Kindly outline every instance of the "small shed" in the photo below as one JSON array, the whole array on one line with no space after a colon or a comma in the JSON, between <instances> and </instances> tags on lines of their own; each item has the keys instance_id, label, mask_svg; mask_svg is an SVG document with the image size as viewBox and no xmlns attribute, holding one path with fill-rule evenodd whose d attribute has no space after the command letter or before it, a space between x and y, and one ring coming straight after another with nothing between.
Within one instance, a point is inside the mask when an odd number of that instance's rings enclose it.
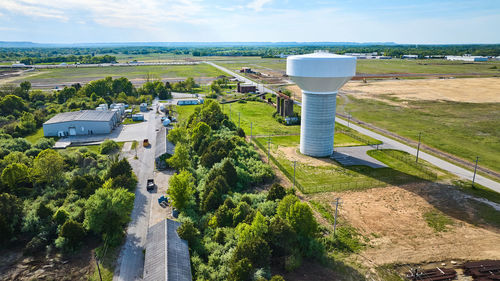
<instances>
[{"instance_id":1,"label":"small shed","mask_svg":"<svg viewBox=\"0 0 500 281\"><path fill-rule=\"evenodd\" d=\"M146 103L141 103L140 106L140 111L142 112L146 112L148 111L148 107Z\"/></svg>"},{"instance_id":2,"label":"small shed","mask_svg":"<svg viewBox=\"0 0 500 281\"><path fill-rule=\"evenodd\" d=\"M135 121L144 121L144 115L142 114L133 114L132 116L132 120Z\"/></svg>"}]
</instances>

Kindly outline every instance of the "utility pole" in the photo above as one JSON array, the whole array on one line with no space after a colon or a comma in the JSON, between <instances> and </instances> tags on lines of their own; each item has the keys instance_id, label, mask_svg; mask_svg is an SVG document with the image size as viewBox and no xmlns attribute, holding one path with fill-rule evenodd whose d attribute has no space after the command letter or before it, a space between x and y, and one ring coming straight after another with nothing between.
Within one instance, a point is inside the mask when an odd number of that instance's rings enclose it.
<instances>
[{"instance_id":1,"label":"utility pole","mask_svg":"<svg viewBox=\"0 0 500 281\"><path fill-rule=\"evenodd\" d=\"M334 237L336 234L336 229L337 219L338 207L340 198L336 198L336 206L335 210L334 223Z\"/></svg>"},{"instance_id":2,"label":"utility pole","mask_svg":"<svg viewBox=\"0 0 500 281\"><path fill-rule=\"evenodd\" d=\"M241 112L238 112L238 130L240 127L240 116Z\"/></svg>"},{"instance_id":3,"label":"utility pole","mask_svg":"<svg viewBox=\"0 0 500 281\"><path fill-rule=\"evenodd\" d=\"M350 123L351 117L352 117L350 112L348 112L348 128L350 128Z\"/></svg>"},{"instance_id":4,"label":"utility pole","mask_svg":"<svg viewBox=\"0 0 500 281\"><path fill-rule=\"evenodd\" d=\"M293 188L295 188L295 182L296 168L296 163L297 161L292 162L294 163L293 170Z\"/></svg>"},{"instance_id":5,"label":"utility pole","mask_svg":"<svg viewBox=\"0 0 500 281\"><path fill-rule=\"evenodd\" d=\"M97 254L96 253L95 257L98 270L100 281L102 281L102 277L101 275L99 263Z\"/></svg>"},{"instance_id":6,"label":"utility pole","mask_svg":"<svg viewBox=\"0 0 500 281\"><path fill-rule=\"evenodd\" d=\"M270 137L267 143L268 143L268 152L267 155L268 153L267 157L268 155L267 159L268 157L267 161L269 165L270 161L269 163L270 155L270 148L271 140Z\"/></svg>"},{"instance_id":7,"label":"utility pole","mask_svg":"<svg viewBox=\"0 0 500 281\"><path fill-rule=\"evenodd\" d=\"M229 106L229 120L231 120L231 103Z\"/></svg>"},{"instance_id":8,"label":"utility pole","mask_svg":"<svg viewBox=\"0 0 500 281\"><path fill-rule=\"evenodd\" d=\"M421 134L422 134L420 131L419 135L419 139L417 148L416 161L418 164L419 152L421 141Z\"/></svg>"},{"instance_id":9,"label":"utility pole","mask_svg":"<svg viewBox=\"0 0 500 281\"><path fill-rule=\"evenodd\" d=\"M251 121L250 125L251 129L250 139L252 139L252 125L253 125Z\"/></svg>"},{"instance_id":10,"label":"utility pole","mask_svg":"<svg viewBox=\"0 0 500 281\"><path fill-rule=\"evenodd\" d=\"M477 168L479 157L479 156L476 157L475 166L474 173L472 182L472 186L474 186L476 174Z\"/></svg>"}]
</instances>

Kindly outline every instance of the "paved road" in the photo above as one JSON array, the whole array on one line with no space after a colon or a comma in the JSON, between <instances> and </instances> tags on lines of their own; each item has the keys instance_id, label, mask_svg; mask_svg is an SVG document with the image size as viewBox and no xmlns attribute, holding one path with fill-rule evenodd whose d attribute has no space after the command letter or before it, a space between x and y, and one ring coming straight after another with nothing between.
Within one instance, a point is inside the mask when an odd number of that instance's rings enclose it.
<instances>
[{"instance_id":1,"label":"paved road","mask_svg":"<svg viewBox=\"0 0 500 281\"><path fill-rule=\"evenodd\" d=\"M449 162L421 151L420 150L419 157L435 165L464 179L472 180L473 172L455 165ZM351 123L350 127L361 133L382 141L386 144L397 149L408 152L413 155L416 155L416 149L397 141ZM224 67L215 64L211 62L205 62L233 76L246 83L250 83L254 85L257 85L258 89L263 89L268 92L276 94L276 92L265 87L261 84L256 83L247 78L232 71ZM500 193L500 183L484 177L480 175L476 175L476 182ZM348 122L337 117L335 121L347 126ZM295 102L296 105L301 106L301 102Z\"/></svg>"},{"instance_id":2,"label":"paved road","mask_svg":"<svg viewBox=\"0 0 500 281\"><path fill-rule=\"evenodd\" d=\"M464 179L471 180L473 176L473 172L455 165L449 162L424 152L420 151L419 158L425 160L442 169L452 173ZM349 127L361 133L371 137L382 141L384 145L388 145L393 148L404 151L416 156L416 149L400 142L384 136L354 124L350 123ZM500 193L500 183L497 182L484 177L480 175L476 175L476 182L493 190ZM336 122L347 126L348 122L345 120L337 117Z\"/></svg>"},{"instance_id":3,"label":"paved road","mask_svg":"<svg viewBox=\"0 0 500 281\"><path fill-rule=\"evenodd\" d=\"M256 86L260 93L267 92L271 93L276 95L277 93L273 90L269 88L266 87L262 84L257 83L249 79L226 68L218 65L212 62L210 62L204 61L204 63L208 64L219 69L219 70L223 71L236 78L240 81Z\"/></svg>"},{"instance_id":4,"label":"paved road","mask_svg":"<svg viewBox=\"0 0 500 281\"><path fill-rule=\"evenodd\" d=\"M153 110L146 114L147 124L141 124L147 127L146 134L143 138L148 138L151 144L150 148L141 149L138 156L139 160L130 160L132 166L138 178L138 185L135 194L134 208L131 215L132 221L128 224L126 241L121 250L117 263L113 279L115 281L141 280L142 278L144 263L144 257L143 250L146 242L146 238L149 225L151 195L146 189L146 180L153 177L157 135L162 130L156 131L156 129L162 128L159 116L155 116L157 111Z\"/></svg>"}]
</instances>

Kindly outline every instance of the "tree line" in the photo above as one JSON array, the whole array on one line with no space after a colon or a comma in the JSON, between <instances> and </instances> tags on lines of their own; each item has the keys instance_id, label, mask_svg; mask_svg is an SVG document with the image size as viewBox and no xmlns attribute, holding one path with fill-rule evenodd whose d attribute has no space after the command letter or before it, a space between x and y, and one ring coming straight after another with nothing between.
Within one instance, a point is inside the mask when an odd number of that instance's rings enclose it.
<instances>
[{"instance_id":1,"label":"tree line","mask_svg":"<svg viewBox=\"0 0 500 281\"><path fill-rule=\"evenodd\" d=\"M42 63L72 63L91 64L110 63L114 63L117 61L115 56L106 55L100 56L93 56L89 55L81 56L70 55L68 56L64 56L42 57L27 57L20 60L20 63L23 63L27 65L32 65Z\"/></svg>"},{"instance_id":2,"label":"tree line","mask_svg":"<svg viewBox=\"0 0 500 281\"><path fill-rule=\"evenodd\" d=\"M305 258L319 261L325 258L325 246L322 242L320 228L308 204L300 201L293 189L286 189L278 184L273 184L267 192L257 192L255 188L274 182L274 174L270 166L262 162L254 147L246 141L243 130L230 121L217 102L209 99L203 106L196 108L194 113L184 122L169 132L168 139L176 144L175 151L166 161L168 165L178 171L170 178L168 193L172 205L180 212L179 219L182 223L178 230L180 237L188 241L191 258L193 280L284 280L282 276L272 274L271 267L278 267L291 272L299 267Z\"/></svg>"}]
</instances>

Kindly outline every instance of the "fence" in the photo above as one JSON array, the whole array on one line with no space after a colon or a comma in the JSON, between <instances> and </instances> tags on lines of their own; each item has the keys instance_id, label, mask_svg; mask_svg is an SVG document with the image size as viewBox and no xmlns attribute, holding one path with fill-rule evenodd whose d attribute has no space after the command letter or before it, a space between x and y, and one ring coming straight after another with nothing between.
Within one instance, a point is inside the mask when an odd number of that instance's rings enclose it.
<instances>
[{"instance_id":1,"label":"fence","mask_svg":"<svg viewBox=\"0 0 500 281\"><path fill-rule=\"evenodd\" d=\"M350 131L343 130L339 130L338 133L341 133L346 135L354 139L366 144L367 145L376 145L380 143L377 143L371 141L371 140L364 138Z\"/></svg>"}]
</instances>

